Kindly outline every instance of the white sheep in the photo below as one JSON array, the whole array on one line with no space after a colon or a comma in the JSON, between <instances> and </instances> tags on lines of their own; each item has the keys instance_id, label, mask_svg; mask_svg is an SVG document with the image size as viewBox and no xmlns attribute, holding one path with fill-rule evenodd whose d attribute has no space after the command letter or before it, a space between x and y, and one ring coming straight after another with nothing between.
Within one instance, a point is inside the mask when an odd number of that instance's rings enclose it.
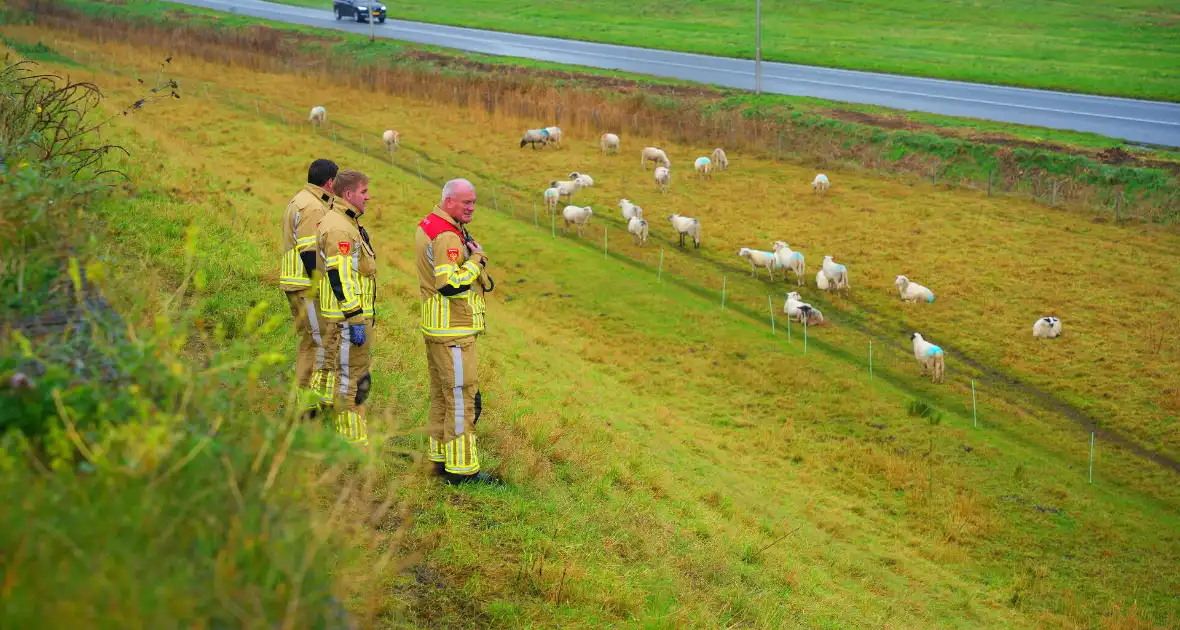
<instances>
[{"instance_id":1,"label":"white sheep","mask_svg":"<svg viewBox=\"0 0 1180 630\"><path fill-rule=\"evenodd\" d=\"M684 239L686 235L693 237L695 248L699 249L701 236L701 230L700 223L698 219L681 216L677 213L669 216L669 220L679 235L679 246L684 247Z\"/></svg>"},{"instance_id":2,"label":"white sheep","mask_svg":"<svg viewBox=\"0 0 1180 630\"><path fill-rule=\"evenodd\" d=\"M587 188L593 186L593 180L591 176L585 173L571 172L569 176L571 180L576 180L580 182L582 188Z\"/></svg>"},{"instance_id":3,"label":"white sheep","mask_svg":"<svg viewBox=\"0 0 1180 630\"><path fill-rule=\"evenodd\" d=\"M1033 325L1033 338L1057 338L1063 334L1062 326L1059 318L1052 316L1039 318Z\"/></svg>"},{"instance_id":4,"label":"white sheep","mask_svg":"<svg viewBox=\"0 0 1180 630\"><path fill-rule=\"evenodd\" d=\"M804 322L809 326L822 325L824 321L823 316L821 311L808 303L802 301L800 294L796 292L792 292L787 295L787 300L784 306L784 311L790 319L804 323Z\"/></svg>"},{"instance_id":5,"label":"white sheep","mask_svg":"<svg viewBox=\"0 0 1180 630\"><path fill-rule=\"evenodd\" d=\"M670 161L664 151L655 147L645 147L641 153L641 165L646 171L646 165L648 161L660 164L667 168L670 168Z\"/></svg>"},{"instance_id":6,"label":"white sheep","mask_svg":"<svg viewBox=\"0 0 1180 630\"><path fill-rule=\"evenodd\" d=\"M547 134L549 143L555 143L559 148L561 147L562 131L559 127L554 126L544 128L544 130Z\"/></svg>"},{"instance_id":7,"label":"white sheep","mask_svg":"<svg viewBox=\"0 0 1180 630\"><path fill-rule=\"evenodd\" d=\"M780 241L776 241L773 245L773 250L778 263L778 267L790 270L796 274L797 278L797 285L803 286L804 282L803 277L805 273L805 260L802 253L790 249L787 243ZM786 274L784 271L784 279L786 279Z\"/></svg>"},{"instance_id":8,"label":"white sheep","mask_svg":"<svg viewBox=\"0 0 1180 630\"><path fill-rule=\"evenodd\" d=\"M660 188L662 193L666 194L670 183L670 170L665 167L661 166L655 168L654 175L654 179L656 183Z\"/></svg>"},{"instance_id":9,"label":"white sheep","mask_svg":"<svg viewBox=\"0 0 1180 630\"><path fill-rule=\"evenodd\" d=\"M604 133L600 139L600 148L602 153L612 152L616 154L620 146L620 140L617 134L610 133Z\"/></svg>"},{"instance_id":10,"label":"white sheep","mask_svg":"<svg viewBox=\"0 0 1180 630\"><path fill-rule=\"evenodd\" d=\"M563 211L563 218L566 224L563 228L563 232L567 231L571 223L577 226L577 232L579 236L583 236L585 227L593 213L591 206L580 207L571 205L567 205Z\"/></svg>"},{"instance_id":11,"label":"white sheep","mask_svg":"<svg viewBox=\"0 0 1180 630\"><path fill-rule=\"evenodd\" d=\"M835 290L846 289L850 288L847 268L844 264L834 263L832 256L828 255L823 258L821 272L826 278L828 282L828 288Z\"/></svg>"},{"instance_id":12,"label":"white sheep","mask_svg":"<svg viewBox=\"0 0 1180 630\"><path fill-rule=\"evenodd\" d=\"M399 133L395 130L385 130L382 136L382 139L388 151L393 151L397 148L400 148L399 139Z\"/></svg>"},{"instance_id":13,"label":"white sheep","mask_svg":"<svg viewBox=\"0 0 1180 630\"><path fill-rule=\"evenodd\" d=\"M633 235L633 243L642 246L646 244L649 232L648 223L638 216L633 216L628 223L628 232Z\"/></svg>"},{"instance_id":14,"label":"white sheep","mask_svg":"<svg viewBox=\"0 0 1180 630\"><path fill-rule=\"evenodd\" d=\"M821 173L822 174L817 174L812 183L813 188L813 192L824 192L828 189L830 184L827 176Z\"/></svg>"},{"instance_id":15,"label":"white sheep","mask_svg":"<svg viewBox=\"0 0 1180 630\"><path fill-rule=\"evenodd\" d=\"M555 212L559 202L560 194L558 189L554 187L549 187L544 192L544 199L546 211L551 214Z\"/></svg>"},{"instance_id":16,"label":"white sheep","mask_svg":"<svg viewBox=\"0 0 1180 630\"><path fill-rule=\"evenodd\" d=\"M555 181L550 183L550 188L555 188L558 190L559 196L565 198L567 201L572 202L572 197L582 186L581 180L573 179L574 180Z\"/></svg>"},{"instance_id":17,"label":"white sheep","mask_svg":"<svg viewBox=\"0 0 1180 630\"><path fill-rule=\"evenodd\" d=\"M716 163L718 168L722 170L726 170L728 166L727 156L722 148L715 148L712 153L712 161Z\"/></svg>"},{"instance_id":18,"label":"white sheep","mask_svg":"<svg viewBox=\"0 0 1180 630\"><path fill-rule=\"evenodd\" d=\"M934 294L929 288L911 281L904 275L900 275L896 277L895 283L899 291L902 300L908 302L915 302L922 301L930 303L934 301Z\"/></svg>"},{"instance_id":19,"label":"white sheep","mask_svg":"<svg viewBox=\"0 0 1180 630\"><path fill-rule=\"evenodd\" d=\"M629 199L622 199L618 204L621 210L624 221L628 221L635 217L642 218L642 208L634 204Z\"/></svg>"},{"instance_id":20,"label":"white sheep","mask_svg":"<svg viewBox=\"0 0 1180 630\"><path fill-rule=\"evenodd\" d=\"M777 259L772 252L761 251L743 247L739 251L737 255L748 259L751 266L751 275L755 277L757 268L761 267L768 270L771 279L773 282L773 271L777 264Z\"/></svg>"},{"instance_id":21,"label":"white sheep","mask_svg":"<svg viewBox=\"0 0 1180 630\"><path fill-rule=\"evenodd\" d=\"M324 125L326 121L326 109L321 106L315 106L310 110L309 121L314 127Z\"/></svg>"},{"instance_id":22,"label":"white sheep","mask_svg":"<svg viewBox=\"0 0 1180 630\"><path fill-rule=\"evenodd\" d=\"M709 157L697 157L694 163L694 168L702 178L707 176L711 178L712 170L712 163Z\"/></svg>"},{"instance_id":23,"label":"white sheep","mask_svg":"<svg viewBox=\"0 0 1180 630\"><path fill-rule=\"evenodd\" d=\"M520 142L520 149L527 144L531 145L534 151L538 142L544 148L548 143L550 139L548 131L544 129L528 129L523 135Z\"/></svg>"},{"instance_id":24,"label":"white sheep","mask_svg":"<svg viewBox=\"0 0 1180 630\"><path fill-rule=\"evenodd\" d=\"M921 334L914 332L912 336L914 354L921 367L920 374L924 376L928 368L931 372L931 382L942 383L944 379L945 362L943 349L924 340Z\"/></svg>"}]
</instances>

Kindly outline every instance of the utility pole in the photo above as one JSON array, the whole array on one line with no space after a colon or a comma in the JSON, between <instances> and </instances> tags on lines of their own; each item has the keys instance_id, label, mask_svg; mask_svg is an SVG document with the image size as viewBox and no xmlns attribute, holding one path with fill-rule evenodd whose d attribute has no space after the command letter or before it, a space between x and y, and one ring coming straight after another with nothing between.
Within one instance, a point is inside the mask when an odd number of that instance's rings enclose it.
<instances>
[{"instance_id":1,"label":"utility pole","mask_svg":"<svg viewBox=\"0 0 1180 630\"><path fill-rule=\"evenodd\" d=\"M374 4L374 0L369 0L369 4L368 21L370 25L370 42L375 42L375 33Z\"/></svg>"},{"instance_id":2,"label":"utility pole","mask_svg":"<svg viewBox=\"0 0 1180 630\"><path fill-rule=\"evenodd\" d=\"M756 52L755 75L755 88L756 94L761 94L761 0L756 0Z\"/></svg>"}]
</instances>

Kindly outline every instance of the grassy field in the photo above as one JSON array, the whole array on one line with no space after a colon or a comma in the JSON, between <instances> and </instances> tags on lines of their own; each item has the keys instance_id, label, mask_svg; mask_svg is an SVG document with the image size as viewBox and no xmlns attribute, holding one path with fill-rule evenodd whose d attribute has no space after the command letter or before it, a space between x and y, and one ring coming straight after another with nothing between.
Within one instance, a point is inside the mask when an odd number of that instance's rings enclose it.
<instances>
[{"instance_id":1,"label":"grassy field","mask_svg":"<svg viewBox=\"0 0 1180 630\"><path fill-rule=\"evenodd\" d=\"M625 136L622 156L599 156L591 130L567 128L566 149L535 152L515 146L524 120L340 87L321 97L334 129L315 135L303 124L309 104L291 102L304 80L173 58L187 96L170 108L126 119L118 134L137 155L138 193L94 210L111 227L111 254L145 256L162 275L182 274L180 233L189 222L201 225L209 315L234 329L257 300L274 300L276 217L314 156L330 156L374 175L371 228L382 265L375 359L374 430L388 436L379 455L400 492L382 528L413 522L406 536L388 543L402 556L423 555L400 572L372 570L381 547L344 547L336 566L354 614L372 626L687 627L1176 627L1179 494L1174 471L1100 438L1093 485L1087 483L1088 422L1141 448L1177 458L1179 327L1164 312L1180 298L1177 283L1139 277L1138 269L1177 270L1180 235L1158 226L1119 226L1026 203L832 171L833 190L822 200L810 195L811 170L739 156L712 182L693 181L686 164L712 148ZM408 254L415 222L437 199L437 184L419 179L418 167L431 179L467 175L479 184L481 210L471 230L489 247L497 284L483 354L488 377L482 440L489 463L513 482L508 489L452 490L429 481L421 464L425 368L416 323L416 280ZM847 299L825 299L810 282L803 295L821 305L833 324L809 331L807 355L798 329L772 335L766 320L767 294L778 311L788 285L752 279L735 254L739 246L765 247L781 237L808 255L810 275L827 252L851 267L853 291ZM134 95L136 74L149 75L162 51L63 40L59 51L118 100ZM597 185L578 196L598 212L585 239L554 236L532 209L547 182L575 169L593 174ZM945 386L921 382L905 341L914 328L951 352ZM658 141L675 162L672 193L662 197L635 161L637 148ZM646 208L655 240L643 251L626 240L615 204L624 195ZM677 252L664 216L674 210L702 218L705 236L701 251ZM939 296L933 305L901 305L890 283L899 272L927 285ZM1033 343L1028 330L1035 318L1050 311L1064 318L1067 336L1055 343ZM378 133L399 128L404 147L393 166L381 154ZM977 380L981 429L971 428L969 377ZM906 409L917 398L938 409L935 419L914 418ZM24 42L51 37L43 30L9 28L5 34ZM864 353L873 338L875 379L869 381ZM664 283L655 281L662 247ZM727 310L718 304L724 276Z\"/></svg>"},{"instance_id":2,"label":"grassy field","mask_svg":"<svg viewBox=\"0 0 1180 630\"><path fill-rule=\"evenodd\" d=\"M859 0L845 3L765 1L762 8L762 53L767 60L969 81L1173 101L1180 100L1180 43L1174 35L1180 16L1175 6L1150 0L1121 0L1115 3L1081 0L1047 3L1031 3L1008 0L990 3L928 0L900 4L886 0ZM524 4L492 0L460 0L441 4L418 1L385 3L392 18L750 59L754 57L754 1L695 2L592 0L571 4L535 2ZM290 4L330 9L328 0L277 0Z\"/></svg>"}]
</instances>

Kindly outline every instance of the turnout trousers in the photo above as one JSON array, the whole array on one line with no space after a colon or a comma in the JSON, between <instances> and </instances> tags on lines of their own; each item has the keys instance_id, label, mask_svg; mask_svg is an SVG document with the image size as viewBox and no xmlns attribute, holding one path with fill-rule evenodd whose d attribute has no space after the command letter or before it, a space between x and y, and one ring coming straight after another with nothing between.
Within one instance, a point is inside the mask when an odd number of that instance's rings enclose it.
<instances>
[{"instance_id":1,"label":"turnout trousers","mask_svg":"<svg viewBox=\"0 0 1180 630\"><path fill-rule=\"evenodd\" d=\"M334 323L324 318L319 310L318 302L310 290L286 292L297 338L296 371L297 384L299 389L302 409L311 409L324 402L324 392L319 391L326 379L333 382L335 367L335 352L332 342L337 329Z\"/></svg>"},{"instance_id":2,"label":"turnout trousers","mask_svg":"<svg viewBox=\"0 0 1180 630\"><path fill-rule=\"evenodd\" d=\"M367 335L364 345L356 346L351 343L347 323L340 321L336 322L336 340L338 351L339 370L336 375L336 384L333 408L335 412L334 423L335 428L348 442L358 445L368 444L367 426L364 416L364 405L371 389L370 361L371 357L370 350L374 341L372 333L372 319L367 317L363 321Z\"/></svg>"},{"instance_id":3,"label":"turnout trousers","mask_svg":"<svg viewBox=\"0 0 1180 630\"><path fill-rule=\"evenodd\" d=\"M430 388L430 404L428 426L429 439L428 456L431 461L445 463L446 472L461 475L473 475L480 470L476 441L475 426L481 411L481 402L478 390L478 366L475 336L440 342L426 341Z\"/></svg>"}]
</instances>

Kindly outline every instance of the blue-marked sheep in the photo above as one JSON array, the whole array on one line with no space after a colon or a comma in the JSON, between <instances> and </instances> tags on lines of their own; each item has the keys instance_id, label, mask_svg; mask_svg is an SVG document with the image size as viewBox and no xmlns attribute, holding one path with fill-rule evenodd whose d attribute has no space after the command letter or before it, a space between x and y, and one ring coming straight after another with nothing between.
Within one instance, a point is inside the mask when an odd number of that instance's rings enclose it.
<instances>
[{"instance_id":1,"label":"blue-marked sheep","mask_svg":"<svg viewBox=\"0 0 1180 630\"><path fill-rule=\"evenodd\" d=\"M784 311L790 319L803 323L804 321L809 326L822 325L824 321L822 312L808 303L802 301L800 294L796 292L788 293L786 302L784 306Z\"/></svg>"},{"instance_id":2,"label":"blue-marked sheep","mask_svg":"<svg viewBox=\"0 0 1180 630\"><path fill-rule=\"evenodd\" d=\"M797 286L804 286L805 262L804 257L801 252L791 250L786 242L778 241L773 244L774 254L778 262L778 267L787 269L795 273L797 277ZM784 278L786 281L786 273L784 270Z\"/></svg>"},{"instance_id":3,"label":"blue-marked sheep","mask_svg":"<svg viewBox=\"0 0 1180 630\"><path fill-rule=\"evenodd\" d=\"M642 218L642 208L634 204L629 199L622 199L618 204L621 210L624 221L630 221L632 218L637 217Z\"/></svg>"},{"instance_id":4,"label":"blue-marked sheep","mask_svg":"<svg viewBox=\"0 0 1180 630\"><path fill-rule=\"evenodd\" d=\"M323 126L326 122L326 109L321 106L315 106L310 110L309 121L313 127L318 126Z\"/></svg>"},{"instance_id":5,"label":"blue-marked sheep","mask_svg":"<svg viewBox=\"0 0 1180 630\"><path fill-rule=\"evenodd\" d=\"M828 281L828 288L833 290L850 289L850 284L848 278L848 271L845 265L834 262L832 256L828 255L823 258L821 271Z\"/></svg>"},{"instance_id":6,"label":"blue-marked sheep","mask_svg":"<svg viewBox=\"0 0 1180 630\"><path fill-rule=\"evenodd\" d=\"M550 187L558 190L559 196L563 198L568 202L572 202L572 196L583 186L578 179L551 182Z\"/></svg>"},{"instance_id":7,"label":"blue-marked sheep","mask_svg":"<svg viewBox=\"0 0 1180 630\"><path fill-rule=\"evenodd\" d=\"M654 180L659 187L662 193L666 194L670 183L670 170L664 166L655 167L654 176Z\"/></svg>"},{"instance_id":8,"label":"blue-marked sheep","mask_svg":"<svg viewBox=\"0 0 1180 630\"><path fill-rule=\"evenodd\" d=\"M638 216L633 216L628 222L628 232L633 235L633 244L637 244L641 246L645 245L647 241L649 232L648 223Z\"/></svg>"},{"instance_id":9,"label":"blue-marked sheep","mask_svg":"<svg viewBox=\"0 0 1180 630\"><path fill-rule=\"evenodd\" d=\"M829 187L830 183L826 175L821 173L822 174L817 174L812 183L813 188L813 192L825 192Z\"/></svg>"},{"instance_id":10,"label":"blue-marked sheep","mask_svg":"<svg viewBox=\"0 0 1180 630\"><path fill-rule=\"evenodd\" d=\"M727 156L722 148L715 148L712 153L712 160L720 170L726 170L728 166Z\"/></svg>"},{"instance_id":11,"label":"blue-marked sheep","mask_svg":"<svg viewBox=\"0 0 1180 630\"><path fill-rule=\"evenodd\" d=\"M549 187L544 192L544 201L547 212L551 214L555 212L559 202L560 195L559 190L555 187Z\"/></svg>"},{"instance_id":12,"label":"blue-marked sheep","mask_svg":"<svg viewBox=\"0 0 1180 630\"><path fill-rule=\"evenodd\" d=\"M585 227L593 213L591 206L581 207L570 205L564 208L563 213L563 217L565 224L563 228L563 232L567 232L569 227L572 223L577 226L577 232L579 236L583 236Z\"/></svg>"},{"instance_id":13,"label":"blue-marked sheep","mask_svg":"<svg viewBox=\"0 0 1180 630\"><path fill-rule=\"evenodd\" d=\"M685 217L677 213L669 216L669 220L675 230L679 235L679 246L683 248L686 235L693 238L695 248L699 249L701 236L701 227L698 219Z\"/></svg>"},{"instance_id":14,"label":"blue-marked sheep","mask_svg":"<svg viewBox=\"0 0 1180 630\"><path fill-rule=\"evenodd\" d=\"M707 157L697 157L694 163L694 167L700 177L711 177L712 171L712 161Z\"/></svg>"},{"instance_id":15,"label":"blue-marked sheep","mask_svg":"<svg viewBox=\"0 0 1180 630\"><path fill-rule=\"evenodd\" d=\"M760 267L768 270L771 279L773 282L773 271L777 264L777 259L774 253L770 252L755 250L743 247L739 251L737 256L749 259L752 277L756 275L756 269Z\"/></svg>"},{"instance_id":16,"label":"blue-marked sheep","mask_svg":"<svg viewBox=\"0 0 1180 630\"><path fill-rule=\"evenodd\" d=\"M1063 334L1062 326L1059 318L1052 316L1039 318L1033 325L1033 338L1057 338Z\"/></svg>"},{"instance_id":17,"label":"blue-marked sheep","mask_svg":"<svg viewBox=\"0 0 1180 630\"><path fill-rule=\"evenodd\" d=\"M930 303L934 301L934 294L929 288L911 281L904 275L898 275L896 279L895 283L899 291L901 299L906 302L917 302L921 301Z\"/></svg>"},{"instance_id":18,"label":"blue-marked sheep","mask_svg":"<svg viewBox=\"0 0 1180 630\"><path fill-rule=\"evenodd\" d=\"M945 362L943 349L924 340L921 334L914 332L912 336L914 355L920 365L920 375L924 376L929 368L931 375L931 381L935 383L942 383L944 379Z\"/></svg>"},{"instance_id":19,"label":"blue-marked sheep","mask_svg":"<svg viewBox=\"0 0 1180 630\"><path fill-rule=\"evenodd\" d=\"M550 141L549 132L544 129L530 129L525 132L520 141L520 148L523 148L526 144L530 144L535 151L538 143L544 148Z\"/></svg>"},{"instance_id":20,"label":"blue-marked sheep","mask_svg":"<svg viewBox=\"0 0 1180 630\"><path fill-rule=\"evenodd\" d=\"M398 148L400 148L399 139L399 133L395 130L385 130L382 136L382 139L388 151L393 151Z\"/></svg>"},{"instance_id":21,"label":"blue-marked sheep","mask_svg":"<svg viewBox=\"0 0 1180 630\"><path fill-rule=\"evenodd\" d=\"M620 140L617 134L610 133L603 133L600 139L600 149L602 153L617 153L620 146Z\"/></svg>"},{"instance_id":22,"label":"blue-marked sheep","mask_svg":"<svg viewBox=\"0 0 1180 630\"><path fill-rule=\"evenodd\" d=\"M648 161L659 164L670 169L670 161L664 151L656 147L645 147L641 153L641 165L646 171L646 165Z\"/></svg>"}]
</instances>

